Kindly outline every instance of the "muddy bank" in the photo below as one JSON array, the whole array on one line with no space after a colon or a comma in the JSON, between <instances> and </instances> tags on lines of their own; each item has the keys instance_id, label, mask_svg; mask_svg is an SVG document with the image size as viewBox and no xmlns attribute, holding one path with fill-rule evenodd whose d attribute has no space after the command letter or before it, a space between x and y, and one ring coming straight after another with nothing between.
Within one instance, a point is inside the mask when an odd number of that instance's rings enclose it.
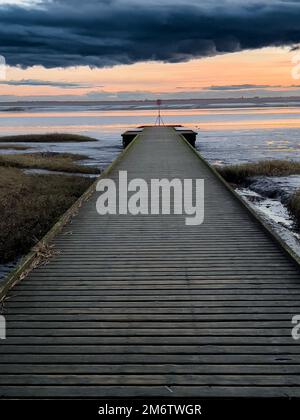
<instances>
[{"instance_id":1,"label":"muddy bank","mask_svg":"<svg viewBox=\"0 0 300 420\"><path fill-rule=\"evenodd\" d=\"M291 197L300 187L300 175L296 175L285 177L255 177L247 179L244 183L235 189L242 197L276 232L293 250L296 254L300 256L300 232L299 227L294 216L288 209L288 203Z\"/></svg>"},{"instance_id":2,"label":"muddy bank","mask_svg":"<svg viewBox=\"0 0 300 420\"><path fill-rule=\"evenodd\" d=\"M247 188L263 196L268 198L275 199L285 204L287 203L293 193L297 191L300 187L300 175L288 175L290 176L272 177L260 176L247 178L241 185L243 188Z\"/></svg>"}]
</instances>

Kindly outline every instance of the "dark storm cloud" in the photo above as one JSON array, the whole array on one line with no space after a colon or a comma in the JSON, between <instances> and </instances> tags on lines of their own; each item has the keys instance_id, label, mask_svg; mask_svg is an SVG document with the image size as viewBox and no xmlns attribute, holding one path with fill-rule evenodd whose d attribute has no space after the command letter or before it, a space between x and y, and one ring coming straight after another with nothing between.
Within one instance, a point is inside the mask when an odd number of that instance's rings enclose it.
<instances>
[{"instance_id":1,"label":"dark storm cloud","mask_svg":"<svg viewBox=\"0 0 300 420\"><path fill-rule=\"evenodd\" d=\"M25 66L40 65L47 67L63 67L75 65L87 65L100 67L118 64L126 64L148 60L159 60L169 62L179 62L198 57L212 56L217 54L276 45L290 45L292 49L300 40L300 1L278 0L202 0L89 0L48 0L37 6L23 8L15 6L0 6L0 53L5 57L8 64Z\"/></svg>"}]
</instances>

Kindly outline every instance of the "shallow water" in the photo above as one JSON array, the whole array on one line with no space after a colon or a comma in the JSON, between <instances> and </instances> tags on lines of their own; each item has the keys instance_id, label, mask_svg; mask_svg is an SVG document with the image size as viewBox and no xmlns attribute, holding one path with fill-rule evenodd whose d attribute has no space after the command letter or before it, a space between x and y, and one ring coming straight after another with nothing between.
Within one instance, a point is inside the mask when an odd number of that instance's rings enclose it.
<instances>
[{"instance_id":1,"label":"shallow water","mask_svg":"<svg viewBox=\"0 0 300 420\"><path fill-rule=\"evenodd\" d=\"M226 164L279 158L300 160L300 108L261 108L243 109L186 109L168 110L163 112L165 124L180 124L198 131L197 147L206 159L213 163ZM56 144L26 143L38 151L52 151L82 153L94 158L97 164L104 167L122 150L121 143L121 133L130 128L145 124L153 124L155 120L155 110L99 111L88 111L83 107L72 110L69 106L66 111L51 109L42 111L10 112L0 112L0 129L2 135L7 135L37 133L63 132L87 135L97 139L98 143L64 143ZM2 153L25 153L7 150Z\"/></svg>"},{"instance_id":2,"label":"shallow water","mask_svg":"<svg viewBox=\"0 0 300 420\"><path fill-rule=\"evenodd\" d=\"M203 156L211 163L218 165L256 161L264 159L289 159L300 160L300 108L294 107L258 108L237 108L226 107L215 109L180 109L163 111L164 124L180 124L195 130L199 133L196 146ZM1 150L1 153L23 153L36 151L53 152L70 152L87 155L91 159L83 162L88 165L97 165L103 169L122 151L121 133L128 129L147 124L153 124L156 118L155 111L143 109L125 110L108 110L92 109L90 105L79 106L53 107L14 112L0 112L0 135L9 135L62 132L86 135L95 138L96 142L72 143L19 143L33 147L27 151ZM300 177L284 177L269 180L269 187L257 184L256 190L262 199L250 202L271 224L284 239L300 254L299 239L290 218L282 202L282 196L290 193L300 186ZM271 199L266 192L270 189L270 182L275 183L282 195ZM239 192L248 200L244 190Z\"/></svg>"},{"instance_id":3,"label":"shallow water","mask_svg":"<svg viewBox=\"0 0 300 420\"><path fill-rule=\"evenodd\" d=\"M286 128L270 128L258 129L258 128L238 130L232 130L200 132L197 143L197 147L201 154L211 162L218 165L235 164L250 162L269 159L287 159L300 160L300 128Z\"/></svg>"}]
</instances>

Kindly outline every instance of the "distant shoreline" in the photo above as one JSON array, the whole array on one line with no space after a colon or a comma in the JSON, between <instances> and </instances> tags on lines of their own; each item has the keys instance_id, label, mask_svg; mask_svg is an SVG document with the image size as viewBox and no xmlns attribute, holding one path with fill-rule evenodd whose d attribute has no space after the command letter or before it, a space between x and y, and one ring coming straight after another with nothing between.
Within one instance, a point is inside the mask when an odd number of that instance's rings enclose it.
<instances>
[{"instance_id":1,"label":"distant shoreline","mask_svg":"<svg viewBox=\"0 0 300 420\"><path fill-rule=\"evenodd\" d=\"M223 98L201 99L194 98L186 99L162 99L162 109L207 109L232 108L291 107L300 106L300 96L295 97L274 97L232 98ZM101 110L105 111L114 110L149 110L157 108L156 101L152 100L120 101L46 101L20 101L0 102L0 112L18 112L42 110L46 108L83 107L87 110Z\"/></svg>"}]
</instances>

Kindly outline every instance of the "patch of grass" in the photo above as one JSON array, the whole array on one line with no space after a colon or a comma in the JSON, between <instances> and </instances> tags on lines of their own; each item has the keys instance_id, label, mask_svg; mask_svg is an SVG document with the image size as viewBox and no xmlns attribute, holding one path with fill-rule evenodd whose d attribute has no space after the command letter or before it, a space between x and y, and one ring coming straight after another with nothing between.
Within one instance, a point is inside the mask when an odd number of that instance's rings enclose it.
<instances>
[{"instance_id":1,"label":"patch of grass","mask_svg":"<svg viewBox=\"0 0 300 420\"><path fill-rule=\"evenodd\" d=\"M253 163L249 163L243 164L218 167L215 167L227 182L239 184L245 181L247 178L255 176L286 176L294 174L300 174L300 162L295 161L283 160L266 160Z\"/></svg>"},{"instance_id":2,"label":"patch of grass","mask_svg":"<svg viewBox=\"0 0 300 420\"><path fill-rule=\"evenodd\" d=\"M0 262L2 263L14 260L15 258L28 252L33 245L46 234L49 229L54 225L59 218L83 193L91 184L94 180L78 176L48 175L25 175L20 169L0 167L0 193L1 197L0 204Z\"/></svg>"},{"instance_id":3,"label":"patch of grass","mask_svg":"<svg viewBox=\"0 0 300 420\"><path fill-rule=\"evenodd\" d=\"M6 136L0 137L0 142L7 142L5 143L11 142L15 143L16 142L30 142L53 143L76 142L84 142L97 141L96 139L86 136L73 134L63 133L51 133L47 134L34 134L20 135Z\"/></svg>"},{"instance_id":4,"label":"patch of grass","mask_svg":"<svg viewBox=\"0 0 300 420\"><path fill-rule=\"evenodd\" d=\"M0 143L0 150L14 150L23 151L31 149L32 148L28 146L18 145L13 145L7 144L1 145Z\"/></svg>"},{"instance_id":5,"label":"patch of grass","mask_svg":"<svg viewBox=\"0 0 300 420\"><path fill-rule=\"evenodd\" d=\"M288 202L287 205L288 208L291 213L294 216L297 223L300 227L300 189L293 193Z\"/></svg>"},{"instance_id":6,"label":"patch of grass","mask_svg":"<svg viewBox=\"0 0 300 420\"><path fill-rule=\"evenodd\" d=\"M217 171L221 174L226 181L238 185L245 183L248 178L256 176L287 176L300 174L300 162L285 160L266 160L255 163L251 163L219 167L215 167ZM300 226L300 188L290 197L286 203L285 203L288 209L295 219L296 223Z\"/></svg>"},{"instance_id":7,"label":"patch of grass","mask_svg":"<svg viewBox=\"0 0 300 420\"><path fill-rule=\"evenodd\" d=\"M101 172L99 168L77 164L75 161L89 158L87 156L68 153L63 153L45 152L43 153L10 154L8 155L0 155L0 166L5 167L11 167L27 169L44 169L54 171L61 171L71 173L98 174Z\"/></svg>"}]
</instances>

